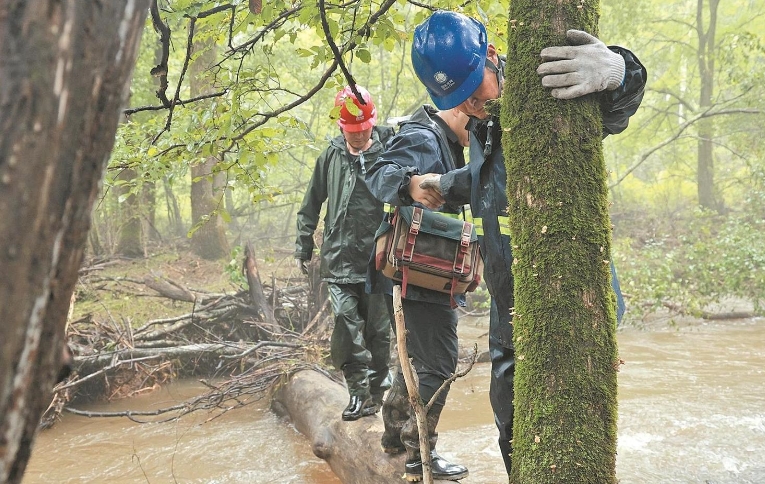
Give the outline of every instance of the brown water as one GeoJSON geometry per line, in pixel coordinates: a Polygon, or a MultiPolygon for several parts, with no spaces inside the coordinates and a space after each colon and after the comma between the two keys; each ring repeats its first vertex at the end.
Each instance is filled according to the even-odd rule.
{"type": "MultiPolygon", "coordinates": [[[[734,484],[765,484],[765,319],[706,324],[699,323],[676,328],[662,327],[648,331],[627,328],[619,332],[620,355],[626,361],[619,376],[619,432],[617,472],[621,484],[667,483],[734,484]]],[[[90,419],[69,414],[51,430],[42,432],[38,437],[23,483],[264,483],[340,484],[326,464],[312,454],[308,442],[291,427],[275,417],[263,403],[240,409],[208,422],[209,414],[193,414],[173,423],[140,425],[125,419],[90,419]]],[[[496,443],[496,432],[488,401],[489,365],[479,363],[467,376],[454,384],[439,429],[439,453],[469,466],[471,476],[461,482],[468,484],[506,483],[504,471],[496,443]]],[[[87,410],[153,409],[167,406],[202,390],[197,382],[180,382],[153,394],[103,406],[90,406],[87,410]]],[[[465,318],[460,323],[463,341],[477,340],[481,349],[486,348],[486,320],[465,318]]]]}

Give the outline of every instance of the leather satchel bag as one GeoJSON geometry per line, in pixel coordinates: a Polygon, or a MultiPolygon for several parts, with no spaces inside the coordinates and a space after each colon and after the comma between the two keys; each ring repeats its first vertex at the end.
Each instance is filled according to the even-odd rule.
{"type": "Polygon", "coordinates": [[[401,283],[404,298],[408,284],[450,294],[452,306],[456,307],[454,295],[474,291],[480,283],[483,266],[475,230],[473,224],[438,212],[434,212],[417,207],[408,206],[396,208],[389,222],[383,224],[376,237],[375,260],[376,266],[386,277],[401,283]]]}

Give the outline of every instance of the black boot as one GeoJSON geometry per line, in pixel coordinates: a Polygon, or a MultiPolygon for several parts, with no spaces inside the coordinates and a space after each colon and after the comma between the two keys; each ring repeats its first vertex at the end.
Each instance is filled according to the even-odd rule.
{"type": "Polygon", "coordinates": [[[342,419],[346,421],[353,421],[365,416],[373,415],[376,411],[373,407],[374,405],[371,398],[351,395],[349,403],[342,413],[342,419]]]}
{"type": "MultiPolygon", "coordinates": [[[[439,480],[459,480],[467,477],[469,473],[467,467],[457,464],[453,464],[437,454],[434,449],[431,453],[431,466],[433,478],[439,480]]],[[[423,478],[422,459],[417,459],[412,461],[408,460],[405,465],[405,477],[407,481],[421,481],[423,478]]]]}
{"type": "Polygon", "coordinates": [[[373,415],[380,411],[382,407],[383,401],[383,393],[372,393],[369,401],[364,407],[362,411],[362,416],[368,416],[373,415]]]}
{"type": "Polygon", "coordinates": [[[359,396],[351,396],[349,403],[342,413],[343,420],[349,421],[353,421],[363,417],[373,415],[379,411],[381,407],[381,403],[373,397],[364,398],[359,396]]]}
{"type": "Polygon", "coordinates": [[[382,414],[384,426],[384,431],[381,440],[381,444],[382,448],[385,453],[394,455],[404,453],[406,450],[401,440],[401,431],[404,424],[409,418],[411,409],[406,388],[405,382],[401,373],[397,373],[389,391],[382,405],[382,414]]]}
{"type": "MultiPolygon", "coordinates": [[[[443,406],[434,405],[427,414],[426,419],[428,438],[431,450],[430,459],[433,477],[434,479],[451,480],[458,480],[468,476],[468,469],[464,466],[457,464],[452,464],[438,455],[435,450],[438,436],[436,429],[443,406]]],[[[413,411],[408,419],[404,424],[401,434],[401,440],[406,449],[407,455],[405,467],[405,479],[409,481],[421,481],[423,477],[422,462],[419,444],[419,435],[415,416],[413,411]]]]}

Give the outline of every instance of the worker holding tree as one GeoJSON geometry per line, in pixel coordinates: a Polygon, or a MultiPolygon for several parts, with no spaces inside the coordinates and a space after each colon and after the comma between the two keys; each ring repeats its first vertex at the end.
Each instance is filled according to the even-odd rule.
{"type": "MultiPolygon", "coordinates": [[[[501,139],[503,133],[498,116],[487,113],[485,102],[499,98],[502,90],[505,59],[497,54],[495,46],[488,42],[485,25],[460,13],[437,11],[416,28],[412,50],[412,62],[416,73],[439,109],[458,109],[470,116],[470,163],[464,168],[442,174],[429,175],[426,180],[412,181],[428,192],[416,200],[432,208],[444,203],[455,204],[470,203],[479,236],[481,252],[484,259],[484,279],[491,296],[489,349],[492,365],[490,399],[499,433],[499,446],[509,476],[512,462],[513,384],[515,359],[513,341],[512,311],[514,306],[511,267],[513,262],[507,217],[506,174],[501,139]]],[[[544,87],[551,88],[551,95],[558,99],[571,99],[590,94],[597,94],[601,107],[604,136],[622,132],[642,100],[647,73],[635,55],[622,47],[608,47],[595,37],[583,31],[569,30],[566,35],[570,45],[543,49],[541,53],[542,62],[537,71],[544,87]]],[[[624,309],[623,301],[617,301],[619,318],[624,309]]]]}
{"type": "Polygon", "coordinates": [[[383,216],[383,204],[370,193],[365,183],[365,174],[382,152],[385,142],[393,133],[393,128],[377,126],[377,111],[371,95],[364,87],[356,86],[361,101],[349,86],[336,93],[335,104],[341,134],[333,139],[317,159],[312,176],[297,216],[297,232],[295,256],[298,267],[305,275],[315,247],[313,236],[318,225],[322,204],[327,203],[320,257],[320,275],[327,285],[335,322],[330,343],[331,358],[335,367],[342,371],[350,394],[349,403],[342,413],[342,419],[350,421],[374,414],[380,409],[384,393],[390,385],[389,373],[391,321],[383,294],[369,294],[365,292],[366,271],[375,233],[383,216]]]}
{"type": "MultiPolygon", "coordinates": [[[[456,110],[439,111],[428,104],[416,110],[409,119],[401,123],[398,132],[389,142],[386,150],[367,173],[367,184],[372,194],[391,207],[413,205],[424,206],[414,200],[421,197],[423,191],[417,182],[420,173],[444,173],[465,166],[464,148],[468,146],[467,116],[456,110]]],[[[423,402],[428,403],[443,384],[456,370],[458,358],[457,314],[455,305],[465,306],[465,294],[450,294],[409,284],[401,300],[406,328],[407,350],[418,378],[418,393],[423,402]]],[[[405,478],[410,481],[418,481],[423,479],[423,467],[416,416],[412,410],[402,370],[398,370],[382,406],[384,429],[381,441],[383,450],[391,455],[406,452],[405,478]]],[[[438,437],[437,426],[448,395],[447,386],[436,398],[425,417],[431,453],[429,458],[434,479],[455,480],[467,477],[469,471],[465,466],[452,463],[438,454],[435,449],[438,437]]],[[[370,291],[385,292],[391,313],[393,310],[391,281],[374,267],[370,267],[370,291]]],[[[460,217],[462,206],[445,204],[438,209],[445,216],[460,217]]]]}

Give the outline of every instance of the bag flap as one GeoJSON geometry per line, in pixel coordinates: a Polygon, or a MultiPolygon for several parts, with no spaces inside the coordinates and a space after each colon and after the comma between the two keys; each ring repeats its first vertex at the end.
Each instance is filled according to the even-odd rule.
{"type": "MultiPolygon", "coordinates": [[[[458,241],[460,241],[462,234],[462,229],[464,221],[461,219],[449,217],[438,212],[434,212],[423,208],[423,212],[422,223],[418,231],[458,241]]],[[[414,207],[410,206],[400,206],[398,209],[400,215],[406,221],[407,225],[411,225],[414,207]]],[[[477,242],[477,236],[474,225],[471,232],[470,242],[477,242]]]]}

